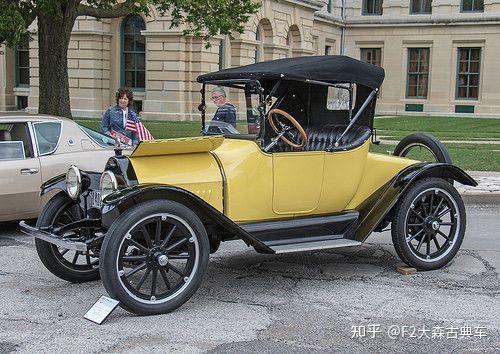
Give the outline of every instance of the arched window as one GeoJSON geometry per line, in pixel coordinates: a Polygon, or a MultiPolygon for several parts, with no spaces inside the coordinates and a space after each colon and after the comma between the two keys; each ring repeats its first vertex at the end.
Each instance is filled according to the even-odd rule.
{"type": "Polygon", "coordinates": [[[255,52],[255,62],[259,62],[263,60],[263,37],[262,30],[260,26],[258,26],[256,30],[255,36],[255,40],[257,41],[255,52]]]}
{"type": "Polygon", "coordinates": [[[122,77],[121,75],[122,86],[130,87],[134,90],[145,90],[145,37],[140,32],[145,29],[145,23],[141,16],[134,14],[126,17],[122,23],[122,77]]]}

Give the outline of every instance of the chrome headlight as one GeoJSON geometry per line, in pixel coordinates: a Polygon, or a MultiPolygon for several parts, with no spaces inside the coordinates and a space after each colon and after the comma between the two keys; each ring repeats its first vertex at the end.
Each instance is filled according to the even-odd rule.
{"type": "Polygon", "coordinates": [[[118,183],[116,177],[114,173],[108,170],[105,170],[101,176],[100,181],[100,192],[101,200],[105,199],[104,198],[118,189],[118,183]]]}
{"type": "Polygon", "coordinates": [[[71,165],[66,175],[66,189],[67,193],[71,198],[76,200],[78,198],[82,188],[82,176],[80,171],[76,166],[72,165],[71,165]]]}

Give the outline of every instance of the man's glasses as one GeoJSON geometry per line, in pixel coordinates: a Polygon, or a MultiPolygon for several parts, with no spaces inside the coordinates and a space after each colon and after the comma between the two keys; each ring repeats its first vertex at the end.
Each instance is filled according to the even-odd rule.
{"type": "Polygon", "coordinates": [[[214,100],[218,99],[224,96],[220,95],[218,96],[212,96],[212,98],[210,99],[214,100]]]}

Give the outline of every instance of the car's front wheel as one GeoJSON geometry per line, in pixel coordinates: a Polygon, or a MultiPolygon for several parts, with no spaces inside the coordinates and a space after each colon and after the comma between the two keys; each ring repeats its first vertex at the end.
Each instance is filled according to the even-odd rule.
{"type": "Polygon", "coordinates": [[[156,200],[137,204],[118,217],[110,227],[103,243],[100,260],[100,272],[103,283],[110,296],[120,301],[120,306],[136,314],[149,315],[169,312],[177,308],[190,299],[200,285],[208,265],[210,246],[205,227],[195,213],[185,206],[173,201],[156,200]]]}
{"type": "Polygon", "coordinates": [[[400,258],[407,264],[420,270],[428,270],[439,269],[448,263],[456,254],[462,243],[466,227],[466,216],[464,204],[459,194],[453,186],[445,180],[437,178],[427,178],[418,181],[409,189],[396,207],[392,225],[392,238],[395,249],[400,258]]]}
{"type": "MultiPolygon", "coordinates": [[[[98,256],[90,250],[85,252],[65,249],[37,238],[36,237],[35,242],[36,249],[40,259],[46,268],[52,273],[60,278],[74,283],[78,283],[92,281],[99,279],[98,256]]],[[[83,213],[79,205],[66,194],[62,192],[53,197],[45,206],[38,219],[36,225],[38,227],[56,227],[65,225],[83,218],[83,213]]]]}

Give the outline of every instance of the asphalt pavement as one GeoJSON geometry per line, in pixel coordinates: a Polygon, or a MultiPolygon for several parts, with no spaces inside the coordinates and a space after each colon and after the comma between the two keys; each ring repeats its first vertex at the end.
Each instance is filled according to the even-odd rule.
{"type": "Polygon", "coordinates": [[[19,233],[15,223],[0,224],[0,352],[163,352],[192,353],[209,351],[218,353],[241,352],[378,352],[386,351],[423,352],[497,352],[500,347],[500,283],[498,274],[500,266],[500,205],[468,205],[467,210],[468,225],[465,241],[454,261],[443,269],[404,276],[396,272],[395,267],[398,262],[388,232],[370,235],[368,242],[359,247],[273,256],[258,254],[239,241],[224,243],[216,254],[212,255],[207,274],[201,287],[191,300],[173,313],[158,316],[138,317],[119,308],[100,326],[83,319],[84,312],[105,292],[101,283],[71,284],[52,276],[38,260],[32,239],[19,233]]]}

